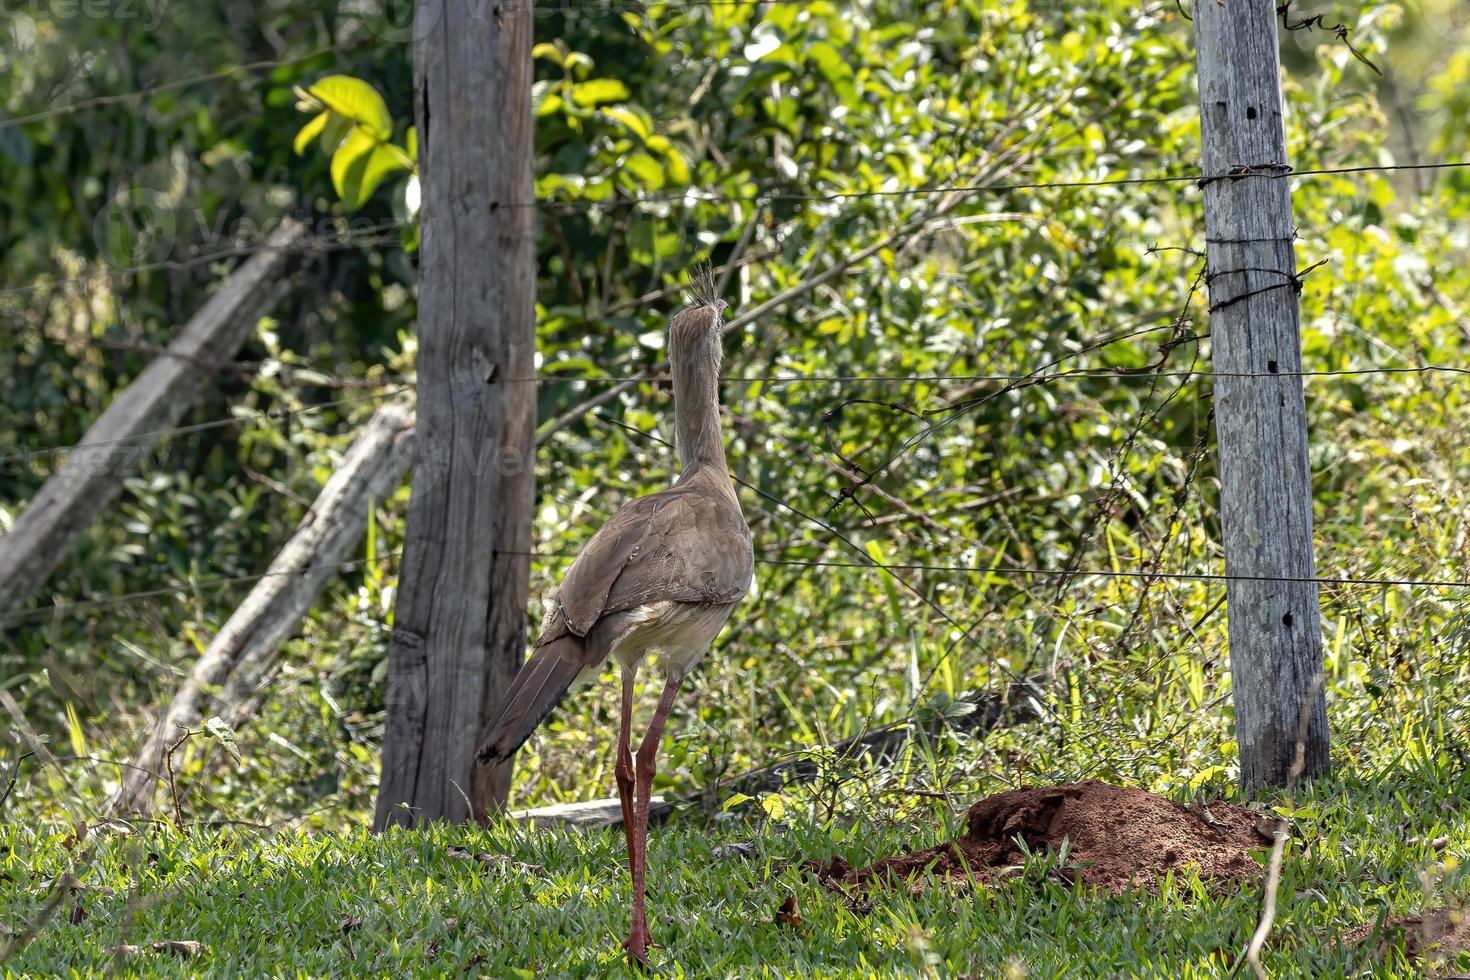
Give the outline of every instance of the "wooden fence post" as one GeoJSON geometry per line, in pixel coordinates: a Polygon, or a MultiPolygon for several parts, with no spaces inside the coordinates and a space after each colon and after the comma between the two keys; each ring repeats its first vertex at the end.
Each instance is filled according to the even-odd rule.
{"type": "Polygon", "coordinates": [[[1221,482],[1221,522],[1227,581],[1230,653],[1242,784],[1247,791],[1288,783],[1300,740],[1306,777],[1327,772],[1329,759],[1317,584],[1312,543],[1312,495],[1302,378],[1297,275],[1274,0],[1206,0],[1193,5],[1203,146],[1202,160],[1216,424],[1221,482]]]}
{"type": "Polygon", "coordinates": [[[374,828],[439,820],[461,821],[506,798],[508,766],[495,775],[471,806],[471,771],[476,738],[525,656],[535,450],[534,319],[535,273],[531,96],[532,12],[526,0],[468,3],[457,0],[420,0],[415,23],[415,109],[423,182],[419,303],[417,433],[419,441],[391,645],[382,772],[374,828]]]}

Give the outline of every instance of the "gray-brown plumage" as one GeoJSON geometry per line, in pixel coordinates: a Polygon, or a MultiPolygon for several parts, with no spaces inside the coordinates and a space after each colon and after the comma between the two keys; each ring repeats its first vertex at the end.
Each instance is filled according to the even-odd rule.
{"type": "Polygon", "coordinates": [[[500,715],[484,732],[477,754],[483,764],[510,758],[576,681],[594,677],[611,656],[623,666],[622,720],[616,768],[634,880],[634,923],[627,944],[631,958],[645,962],[648,932],[643,909],[643,849],[655,751],[677,686],[703,656],[752,581],[752,541],[727,469],[720,423],[718,394],[723,302],[707,294],[673,318],[669,330],[669,358],[673,375],[676,442],[682,470],[672,488],[628,502],[594,535],[570,567],[549,607],[532,655],[515,678],[502,703],[500,715]],[[639,752],[635,773],[629,740],[633,680],[646,652],[657,649],[665,679],[664,691],[639,752]]]}

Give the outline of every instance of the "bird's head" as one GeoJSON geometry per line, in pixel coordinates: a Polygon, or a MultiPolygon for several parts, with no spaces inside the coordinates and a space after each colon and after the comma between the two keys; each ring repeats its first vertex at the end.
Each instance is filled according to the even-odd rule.
{"type": "Polygon", "coordinates": [[[669,335],[670,354],[698,349],[720,350],[718,340],[722,335],[723,313],[729,304],[717,295],[715,278],[706,264],[691,277],[690,287],[695,301],[680,310],[670,322],[669,335]]]}
{"type": "Polygon", "coordinates": [[[718,294],[718,286],[711,265],[706,262],[696,268],[690,279],[690,287],[695,301],[692,305],[692,309],[711,308],[717,320],[729,305],[718,294]]]}

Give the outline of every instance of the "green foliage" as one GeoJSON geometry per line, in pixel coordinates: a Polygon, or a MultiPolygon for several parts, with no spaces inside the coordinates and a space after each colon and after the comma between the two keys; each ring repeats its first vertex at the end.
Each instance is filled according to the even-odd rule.
{"type": "MultiPolygon", "coordinates": [[[[299,110],[315,114],[297,133],[293,146],[300,155],[315,141],[330,158],[330,172],[334,190],[349,212],[361,209],[386,178],[402,173],[408,176],[396,193],[409,220],[416,216],[418,195],[417,140],[414,126],[407,127],[404,148],[390,142],[395,126],[384,99],[370,84],[344,74],[324,77],[307,88],[296,87],[299,110]]],[[[410,252],[417,247],[417,235],[405,229],[405,245],[410,252]]]]}

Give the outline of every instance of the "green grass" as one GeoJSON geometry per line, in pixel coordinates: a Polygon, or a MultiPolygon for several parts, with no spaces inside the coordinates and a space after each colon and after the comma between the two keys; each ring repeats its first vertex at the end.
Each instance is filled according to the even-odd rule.
{"type": "MultiPolygon", "coordinates": [[[[442,975],[569,977],[629,975],[619,948],[628,923],[622,834],[435,827],[421,832],[270,833],[238,828],[178,830],[162,822],[126,834],[101,831],[78,843],[64,831],[8,826],[0,835],[0,915],[13,933],[33,921],[53,892],[46,879],[71,871],[85,882],[83,921],[73,925],[69,897],[29,943],[0,968],[8,975],[98,975],[112,968],[111,946],[192,939],[209,947],[197,960],[144,951],[117,964],[128,975],[442,975]],[[453,847],[505,855],[543,870],[480,864],[451,855],[453,847]]],[[[1215,896],[1185,874],[1159,894],[1114,898],[1071,891],[1046,876],[1046,859],[997,887],[968,892],[939,887],[914,897],[900,890],[877,891],[871,910],[861,915],[799,871],[800,860],[838,854],[856,863],[934,841],[953,830],[955,820],[923,830],[865,822],[828,828],[800,822],[784,828],[731,825],[711,832],[686,822],[653,831],[650,849],[653,964],[659,976],[1218,976],[1233,967],[1260,913],[1260,889],[1215,896]],[[755,837],[754,857],[715,857],[711,845],[755,837]],[[773,923],[775,911],[794,894],[805,922],[797,928],[773,923]]],[[[1334,939],[1354,926],[1431,907],[1461,907],[1465,891],[1455,855],[1464,855],[1470,829],[1457,801],[1470,798],[1470,778],[1461,766],[1402,768],[1309,786],[1298,798],[1297,836],[1287,853],[1281,911],[1264,959],[1274,975],[1422,977],[1424,970],[1395,953],[1339,948],[1334,939]],[[1425,841],[1447,834],[1449,847],[1437,855],[1425,841]]]]}

